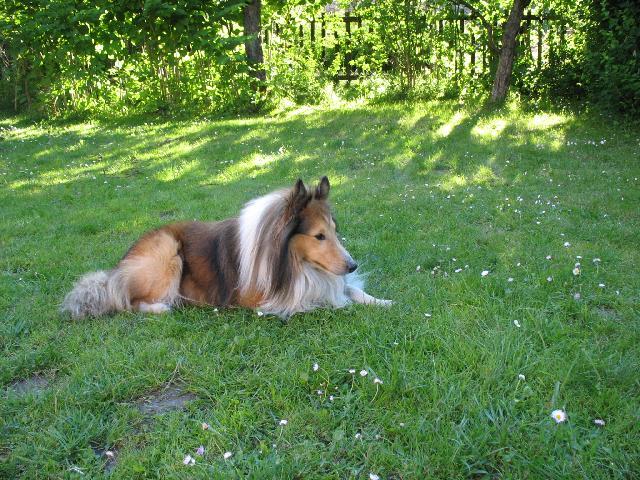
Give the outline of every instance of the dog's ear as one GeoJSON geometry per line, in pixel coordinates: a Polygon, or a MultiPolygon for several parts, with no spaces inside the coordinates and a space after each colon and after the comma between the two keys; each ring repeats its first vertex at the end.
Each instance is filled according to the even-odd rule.
{"type": "Polygon", "coordinates": [[[300,212],[308,203],[310,199],[310,196],[302,180],[298,179],[292,190],[288,199],[288,207],[290,212],[294,215],[300,212]]]}
{"type": "Polygon", "coordinates": [[[316,199],[320,200],[324,200],[328,198],[330,188],[330,184],[327,176],[323,176],[315,190],[315,194],[314,195],[316,199]]]}

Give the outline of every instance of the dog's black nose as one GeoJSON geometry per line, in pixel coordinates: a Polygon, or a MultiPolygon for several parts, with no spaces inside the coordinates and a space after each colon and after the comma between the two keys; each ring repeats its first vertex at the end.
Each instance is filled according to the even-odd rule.
{"type": "Polygon", "coordinates": [[[349,273],[352,273],[357,269],[358,265],[354,262],[352,261],[348,263],[347,268],[349,273]]]}

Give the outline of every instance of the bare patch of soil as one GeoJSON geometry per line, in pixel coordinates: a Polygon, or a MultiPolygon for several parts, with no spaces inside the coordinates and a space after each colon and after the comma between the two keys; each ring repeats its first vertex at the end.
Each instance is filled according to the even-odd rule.
{"type": "Polygon", "coordinates": [[[159,415],[171,411],[179,410],[184,408],[185,404],[196,399],[197,396],[189,392],[185,392],[179,385],[168,385],[163,388],[148,395],[138,400],[137,405],[140,412],[146,415],[159,415]]]}
{"type": "Polygon", "coordinates": [[[47,388],[49,384],[49,380],[42,375],[37,374],[32,376],[25,379],[19,380],[15,382],[10,385],[9,389],[13,391],[19,395],[24,395],[32,393],[36,394],[41,392],[47,388]]]}

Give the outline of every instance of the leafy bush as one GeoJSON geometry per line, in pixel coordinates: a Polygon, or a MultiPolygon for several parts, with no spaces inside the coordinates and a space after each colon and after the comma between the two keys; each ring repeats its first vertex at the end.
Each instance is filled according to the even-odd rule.
{"type": "Polygon", "coordinates": [[[142,4],[101,0],[83,3],[72,0],[49,0],[45,2],[23,2],[19,0],[7,0],[0,12],[0,30],[7,32],[5,36],[11,68],[3,69],[2,86],[5,93],[13,92],[15,106],[33,106],[53,115],[70,111],[164,111],[203,108],[231,108],[251,102],[252,91],[241,49],[242,38],[229,20],[238,16],[243,3],[239,0],[221,3],[204,0],[147,0],[142,4]]]}
{"type": "Polygon", "coordinates": [[[587,34],[583,79],[585,87],[590,96],[611,107],[625,111],[636,115],[640,114],[640,4],[633,0],[594,0],[593,8],[591,9],[587,34]]]}
{"type": "MultiPolygon", "coordinates": [[[[138,3],[107,0],[4,0],[0,5],[0,106],[43,111],[47,115],[103,111],[107,113],[254,110],[267,98],[273,104],[284,98],[299,103],[318,103],[324,99],[327,83],[347,78],[353,83],[333,88],[347,96],[388,99],[481,97],[492,84],[502,26],[513,0],[389,0],[335,1],[263,0],[262,22],[265,35],[265,68],[268,82],[259,89],[249,74],[240,27],[245,0],[147,0],[138,3]],[[320,23],[326,29],[327,35],[320,36],[320,23]],[[345,16],[353,18],[346,29],[345,16]]],[[[633,0],[533,0],[531,7],[537,18],[522,23],[511,89],[530,98],[584,97],[630,113],[640,114],[640,5],[633,0]]]]}

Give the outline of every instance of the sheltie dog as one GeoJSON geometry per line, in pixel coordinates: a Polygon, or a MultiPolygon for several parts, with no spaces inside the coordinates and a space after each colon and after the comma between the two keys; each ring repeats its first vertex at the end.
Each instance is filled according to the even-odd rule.
{"type": "Polygon", "coordinates": [[[188,222],[170,224],[147,233],[136,242],[112,270],[89,273],[81,278],[64,300],[61,309],[77,319],[124,311],[138,311],[160,314],[183,304],[207,305],[225,307],[245,307],[286,318],[295,313],[308,311],[317,307],[342,307],[352,302],[388,306],[391,301],[374,298],[363,291],[355,272],[357,264],[340,242],[328,201],[330,182],[325,175],[314,189],[308,189],[300,179],[293,188],[276,191],[247,203],[238,217],[212,223],[188,222]]]}

